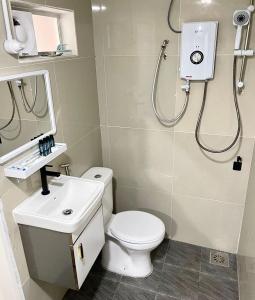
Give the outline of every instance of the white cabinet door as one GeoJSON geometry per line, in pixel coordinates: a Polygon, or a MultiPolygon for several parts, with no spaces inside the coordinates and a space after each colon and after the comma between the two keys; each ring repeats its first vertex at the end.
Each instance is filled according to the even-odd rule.
{"type": "Polygon", "coordinates": [[[101,250],[105,242],[104,228],[102,206],[100,208],[87,226],[84,230],[81,235],[76,242],[73,247],[75,262],[76,274],[77,272],[78,287],[80,288],[87,276],[89,272],[101,250]]]}

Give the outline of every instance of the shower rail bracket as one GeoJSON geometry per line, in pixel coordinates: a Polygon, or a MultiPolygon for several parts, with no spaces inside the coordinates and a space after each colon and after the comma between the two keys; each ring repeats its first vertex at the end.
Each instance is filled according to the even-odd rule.
{"type": "Polygon", "coordinates": [[[250,57],[255,56],[255,50],[235,50],[234,53],[235,56],[242,57],[250,57]]]}

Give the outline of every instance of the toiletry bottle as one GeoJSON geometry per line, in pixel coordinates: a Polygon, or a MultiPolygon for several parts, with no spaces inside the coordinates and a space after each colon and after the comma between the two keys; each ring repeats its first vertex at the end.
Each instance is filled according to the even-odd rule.
{"type": "Polygon", "coordinates": [[[43,144],[43,140],[39,140],[39,152],[40,156],[43,156],[44,150],[43,144]]]}
{"type": "Polygon", "coordinates": [[[48,152],[47,145],[47,140],[45,137],[43,140],[43,156],[47,156],[47,150],[48,152]]]}

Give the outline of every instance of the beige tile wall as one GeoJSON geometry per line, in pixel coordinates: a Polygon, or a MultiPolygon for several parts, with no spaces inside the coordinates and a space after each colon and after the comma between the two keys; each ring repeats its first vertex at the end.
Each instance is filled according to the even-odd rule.
{"type": "MultiPolygon", "coordinates": [[[[98,166],[102,164],[101,141],[96,80],[95,60],[94,56],[93,33],[91,6],[90,0],[76,1],[55,0],[37,1],[31,0],[30,2],[46,4],[52,6],[73,9],[75,13],[76,26],[78,41],[79,56],[69,59],[62,58],[41,63],[40,62],[25,64],[19,64],[17,59],[5,53],[1,45],[0,50],[0,76],[6,74],[43,69],[49,70],[51,80],[55,111],[58,125],[57,140],[68,143],[68,151],[57,160],[54,163],[56,169],[61,162],[71,162],[71,170],[73,175],[77,176],[81,175],[84,171],[93,166],[98,166]]],[[[32,300],[36,299],[45,300],[56,300],[61,299],[66,289],[58,288],[44,283],[32,281],[29,277],[18,228],[13,221],[12,214],[12,210],[28,196],[40,187],[40,180],[38,174],[36,174],[27,180],[19,182],[5,178],[3,174],[3,168],[0,166],[0,196],[3,202],[10,235],[18,267],[26,296],[26,300],[32,300]]],[[[2,46],[5,35],[3,25],[0,29],[0,43],[2,46]]],[[[1,9],[0,11],[0,18],[2,23],[1,9]]]]}
{"type": "MultiPolygon", "coordinates": [[[[236,252],[238,243],[254,144],[255,125],[254,110],[254,88],[253,81],[255,61],[251,59],[247,69],[247,79],[245,92],[239,99],[243,122],[243,138],[240,145],[228,153],[221,155],[207,155],[200,151],[195,142],[194,131],[203,93],[203,84],[199,83],[192,84],[190,103],[185,117],[175,128],[169,129],[162,127],[157,121],[153,113],[150,100],[153,76],[160,45],[164,39],[169,39],[168,58],[162,67],[158,94],[160,109],[167,116],[172,116],[180,110],[184,100],[184,95],[180,88],[181,82],[178,77],[179,53],[179,37],[169,30],[166,20],[169,0],[93,0],[93,5],[104,9],[94,12],[94,29],[100,114],[104,165],[113,168],[117,184],[117,210],[136,209],[150,210],[160,216],[165,221],[168,235],[174,239],[232,252],[236,252]],[[232,172],[232,165],[236,155],[241,155],[244,161],[242,172],[232,172]]],[[[216,20],[220,21],[215,78],[209,85],[208,100],[201,130],[203,141],[209,145],[221,148],[231,140],[237,126],[232,94],[232,67],[235,30],[232,24],[233,11],[248,6],[249,0],[212,0],[209,4],[199,0],[176,0],[172,14],[175,27],[179,27],[181,22],[200,20],[216,20]]]]}
{"type": "Polygon", "coordinates": [[[255,299],[255,288],[254,284],[255,276],[255,256],[254,252],[255,246],[255,220],[254,216],[255,206],[254,196],[255,192],[255,152],[253,158],[250,179],[249,181],[247,197],[243,220],[239,247],[238,252],[238,264],[239,280],[239,284],[240,300],[248,300],[255,299]]]}

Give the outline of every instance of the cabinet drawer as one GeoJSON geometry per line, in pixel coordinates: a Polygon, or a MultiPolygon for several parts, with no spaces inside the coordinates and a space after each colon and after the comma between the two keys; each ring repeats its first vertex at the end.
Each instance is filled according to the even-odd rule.
{"type": "Polygon", "coordinates": [[[100,208],[77,240],[73,246],[73,250],[74,260],[77,278],[78,286],[80,288],[94,263],[102,248],[105,242],[104,228],[102,206],[100,208]]]}

